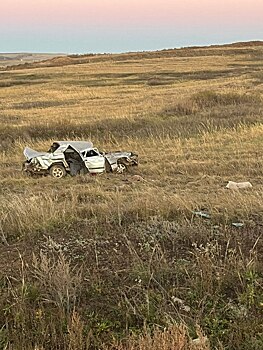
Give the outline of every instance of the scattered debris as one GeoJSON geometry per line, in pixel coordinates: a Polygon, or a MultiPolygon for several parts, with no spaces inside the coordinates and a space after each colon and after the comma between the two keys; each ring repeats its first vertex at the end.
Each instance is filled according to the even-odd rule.
{"type": "Polygon", "coordinates": [[[235,228],[240,228],[244,226],[244,223],[239,222],[235,222],[231,224],[233,225],[231,226],[237,227],[235,228]]]}
{"type": "Polygon", "coordinates": [[[197,216],[208,219],[212,218],[211,217],[211,215],[209,213],[202,211],[193,211],[192,213],[197,216]]]}
{"type": "Polygon", "coordinates": [[[246,188],[251,188],[252,186],[253,185],[249,182],[237,182],[229,181],[227,185],[226,184],[226,188],[233,190],[243,189],[246,188]]]}
{"type": "MultiPolygon", "coordinates": [[[[196,216],[207,219],[211,219],[211,215],[208,213],[204,211],[192,211],[192,213],[196,216]]],[[[245,224],[241,222],[233,222],[231,225],[234,227],[239,228],[243,227],[245,224]]],[[[218,225],[214,225],[213,228],[215,230],[217,230],[221,227],[218,225]]]]}
{"type": "Polygon", "coordinates": [[[192,349],[201,350],[206,350],[210,349],[209,343],[209,339],[205,336],[201,336],[201,337],[194,339],[191,342],[191,347],[192,349]]]}
{"type": "Polygon", "coordinates": [[[180,305],[180,308],[185,311],[188,312],[190,312],[191,308],[187,305],[184,304],[184,300],[181,299],[174,296],[171,297],[173,303],[178,303],[176,304],[180,305]]]}
{"type": "Polygon", "coordinates": [[[48,152],[39,152],[27,147],[25,148],[24,153],[27,160],[23,163],[23,170],[28,174],[49,174],[56,178],[61,178],[69,174],[73,176],[80,174],[84,174],[88,173],[93,174],[99,174],[105,172],[115,172],[121,174],[130,166],[138,165],[138,155],[132,152],[122,152],[120,151],[107,153],[103,152],[99,152],[97,148],[94,148],[92,143],[87,141],[55,141],[52,145],[48,152]]]}

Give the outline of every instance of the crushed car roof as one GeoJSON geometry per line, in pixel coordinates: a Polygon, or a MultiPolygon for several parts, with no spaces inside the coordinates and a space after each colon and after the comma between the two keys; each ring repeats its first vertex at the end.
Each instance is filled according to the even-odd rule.
{"type": "MultiPolygon", "coordinates": [[[[66,146],[70,146],[76,150],[80,152],[93,148],[93,146],[92,142],[88,141],[57,141],[53,142],[53,145],[58,145],[58,147],[65,145],[66,146]]],[[[28,160],[36,157],[43,156],[49,156],[50,154],[50,152],[39,152],[32,149],[28,147],[27,146],[24,150],[24,154],[25,156],[28,160]]]]}
{"type": "Polygon", "coordinates": [[[93,148],[93,143],[89,141],[56,141],[52,144],[58,144],[60,146],[65,145],[69,145],[76,149],[76,150],[81,151],[91,148],[93,148]]]}

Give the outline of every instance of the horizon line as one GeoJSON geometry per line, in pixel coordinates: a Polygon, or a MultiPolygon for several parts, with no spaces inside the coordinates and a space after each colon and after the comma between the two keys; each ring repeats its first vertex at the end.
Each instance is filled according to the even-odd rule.
{"type": "Polygon", "coordinates": [[[262,43],[263,46],[263,40],[259,39],[250,39],[252,40],[238,41],[222,43],[215,43],[207,45],[193,45],[187,46],[169,47],[157,49],[149,50],[130,51],[108,52],[83,52],[79,53],[75,52],[53,52],[55,51],[50,52],[28,51],[16,51],[4,52],[0,51],[0,54],[34,54],[67,55],[103,55],[124,54],[137,53],[152,52],[156,52],[168,50],[184,49],[191,48],[205,48],[219,46],[224,46],[237,44],[254,43],[262,43]]]}

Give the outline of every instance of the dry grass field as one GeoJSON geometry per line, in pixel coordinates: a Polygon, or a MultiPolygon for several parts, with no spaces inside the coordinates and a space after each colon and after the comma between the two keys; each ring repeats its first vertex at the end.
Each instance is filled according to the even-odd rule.
{"type": "Polygon", "coordinates": [[[87,60],[78,56],[78,62],[66,61],[50,68],[44,64],[0,71],[0,290],[0,349],[12,350],[95,349],[143,350],[200,349],[263,349],[263,180],[263,45],[246,45],[171,50],[155,53],[95,56],[87,60]],[[24,146],[46,151],[53,140],[77,140],[91,140],[101,151],[119,150],[136,151],[141,163],[129,173],[121,175],[79,176],[57,180],[50,177],[25,177],[21,171],[24,146]],[[224,188],[228,181],[251,181],[253,188],[233,191],[224,188]],[[194,210],[209,213],[209,219],[195,215],[194,210]],[[144,181],[134,181],[134,174],[140,175],[144,181]],[[241,228],[232,223],[243,223],[241,228]]]}

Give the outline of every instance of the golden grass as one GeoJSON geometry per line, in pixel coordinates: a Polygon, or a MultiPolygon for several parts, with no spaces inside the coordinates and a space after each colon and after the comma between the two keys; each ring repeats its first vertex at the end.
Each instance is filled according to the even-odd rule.
{"type": "MultiPolygon", "coordinates": [[[[258,46],[232,50],[219,48],[180,51],[181,57],[167,53],[144,57],[131,55],[120,61],[109,58],[103,62],[96,59],[84,64],[71,66],[0,71],[0,234],[3,244],[2,277],[3,281],[1,307],[11,311],[0,317],[0,347],[12,344],[27,344],[27,338],[41,349],[51,349],[61,342],[59,349],[91,349],[111,346],[120,349],[171,349],[178,334],[177,327],[160,332],[155,326],[168,326],[167,320],[185,325],[191,333],[197,324],[201,324],[213,345],[219,347],[223,344],[230,349],[238,348],[243,342],[252,349],[257,343],[260,330],[259,303],[262,297],[261,277],[262,243],[260,233],[263,215],[262,186],[263,163],[262,146],[263,133],[262,118],[262,47],[258,46]],[[97,177],[82,176],[70,177],[57,181],[49,177],[27,178],[20,172],[24,146],[46,151],[55,139],[90,139],[101,150],[131,150],[139,153],[140,161],[139,167],[124,175],[105,174],[97,177]],[[192,305],[190,315],[170,304],[173,292],[192,305]],[[225,188],[228,180],[237,181],[251,181],[253,188],[241,191],[230,191],[225,188]],[[129,338],[125,344],[121,340],[129,335],[129,330],[142,331],[144,324],[150,327],[142,337],[129,338]],[[23,251],[26,268],[22,271],[14,258],[18,251],[23,251]],[[211,214],[211,220],[200,219],[192,213],[196,210],[204,210],[211,214]],[[232,222],[242,222],[245,228],[237,231],[232,227],[232,222]],[[242,310],[252,317],[250,324],[240,317],[242,310]],[[83,275],[73,268],[75,260],[84,268],[83,275]],[[134,182],[132,174],[140,174],[145,181],[134,182]],[[54,247],[46,249],[45,239],[53,239],[54,247]],[[40,342],[41,333],[46,342],[50,334],[50,343],[40,342]],[[43,317],[36,316],[37,310],[42,310],[43,317]],[[21,330],[20,337],[16,336],[15,328],[21,330]],[[222,314],[226,310],[230,323],[222,314]],[[9,276],[10,269],[14,270],[14,277],[9,276]],[[245,331],[252,324],[255,330],[245,331]],[[46,256],[38,253],[44,248],[46,256]],[[21,287],[26,286],[26,292],[21,292],[21,287]],[[33,311],[27,315],[27,308],[33,311]]],[[[186,331],[182,344],[191,349],[189,338],[186,331]]]]}

